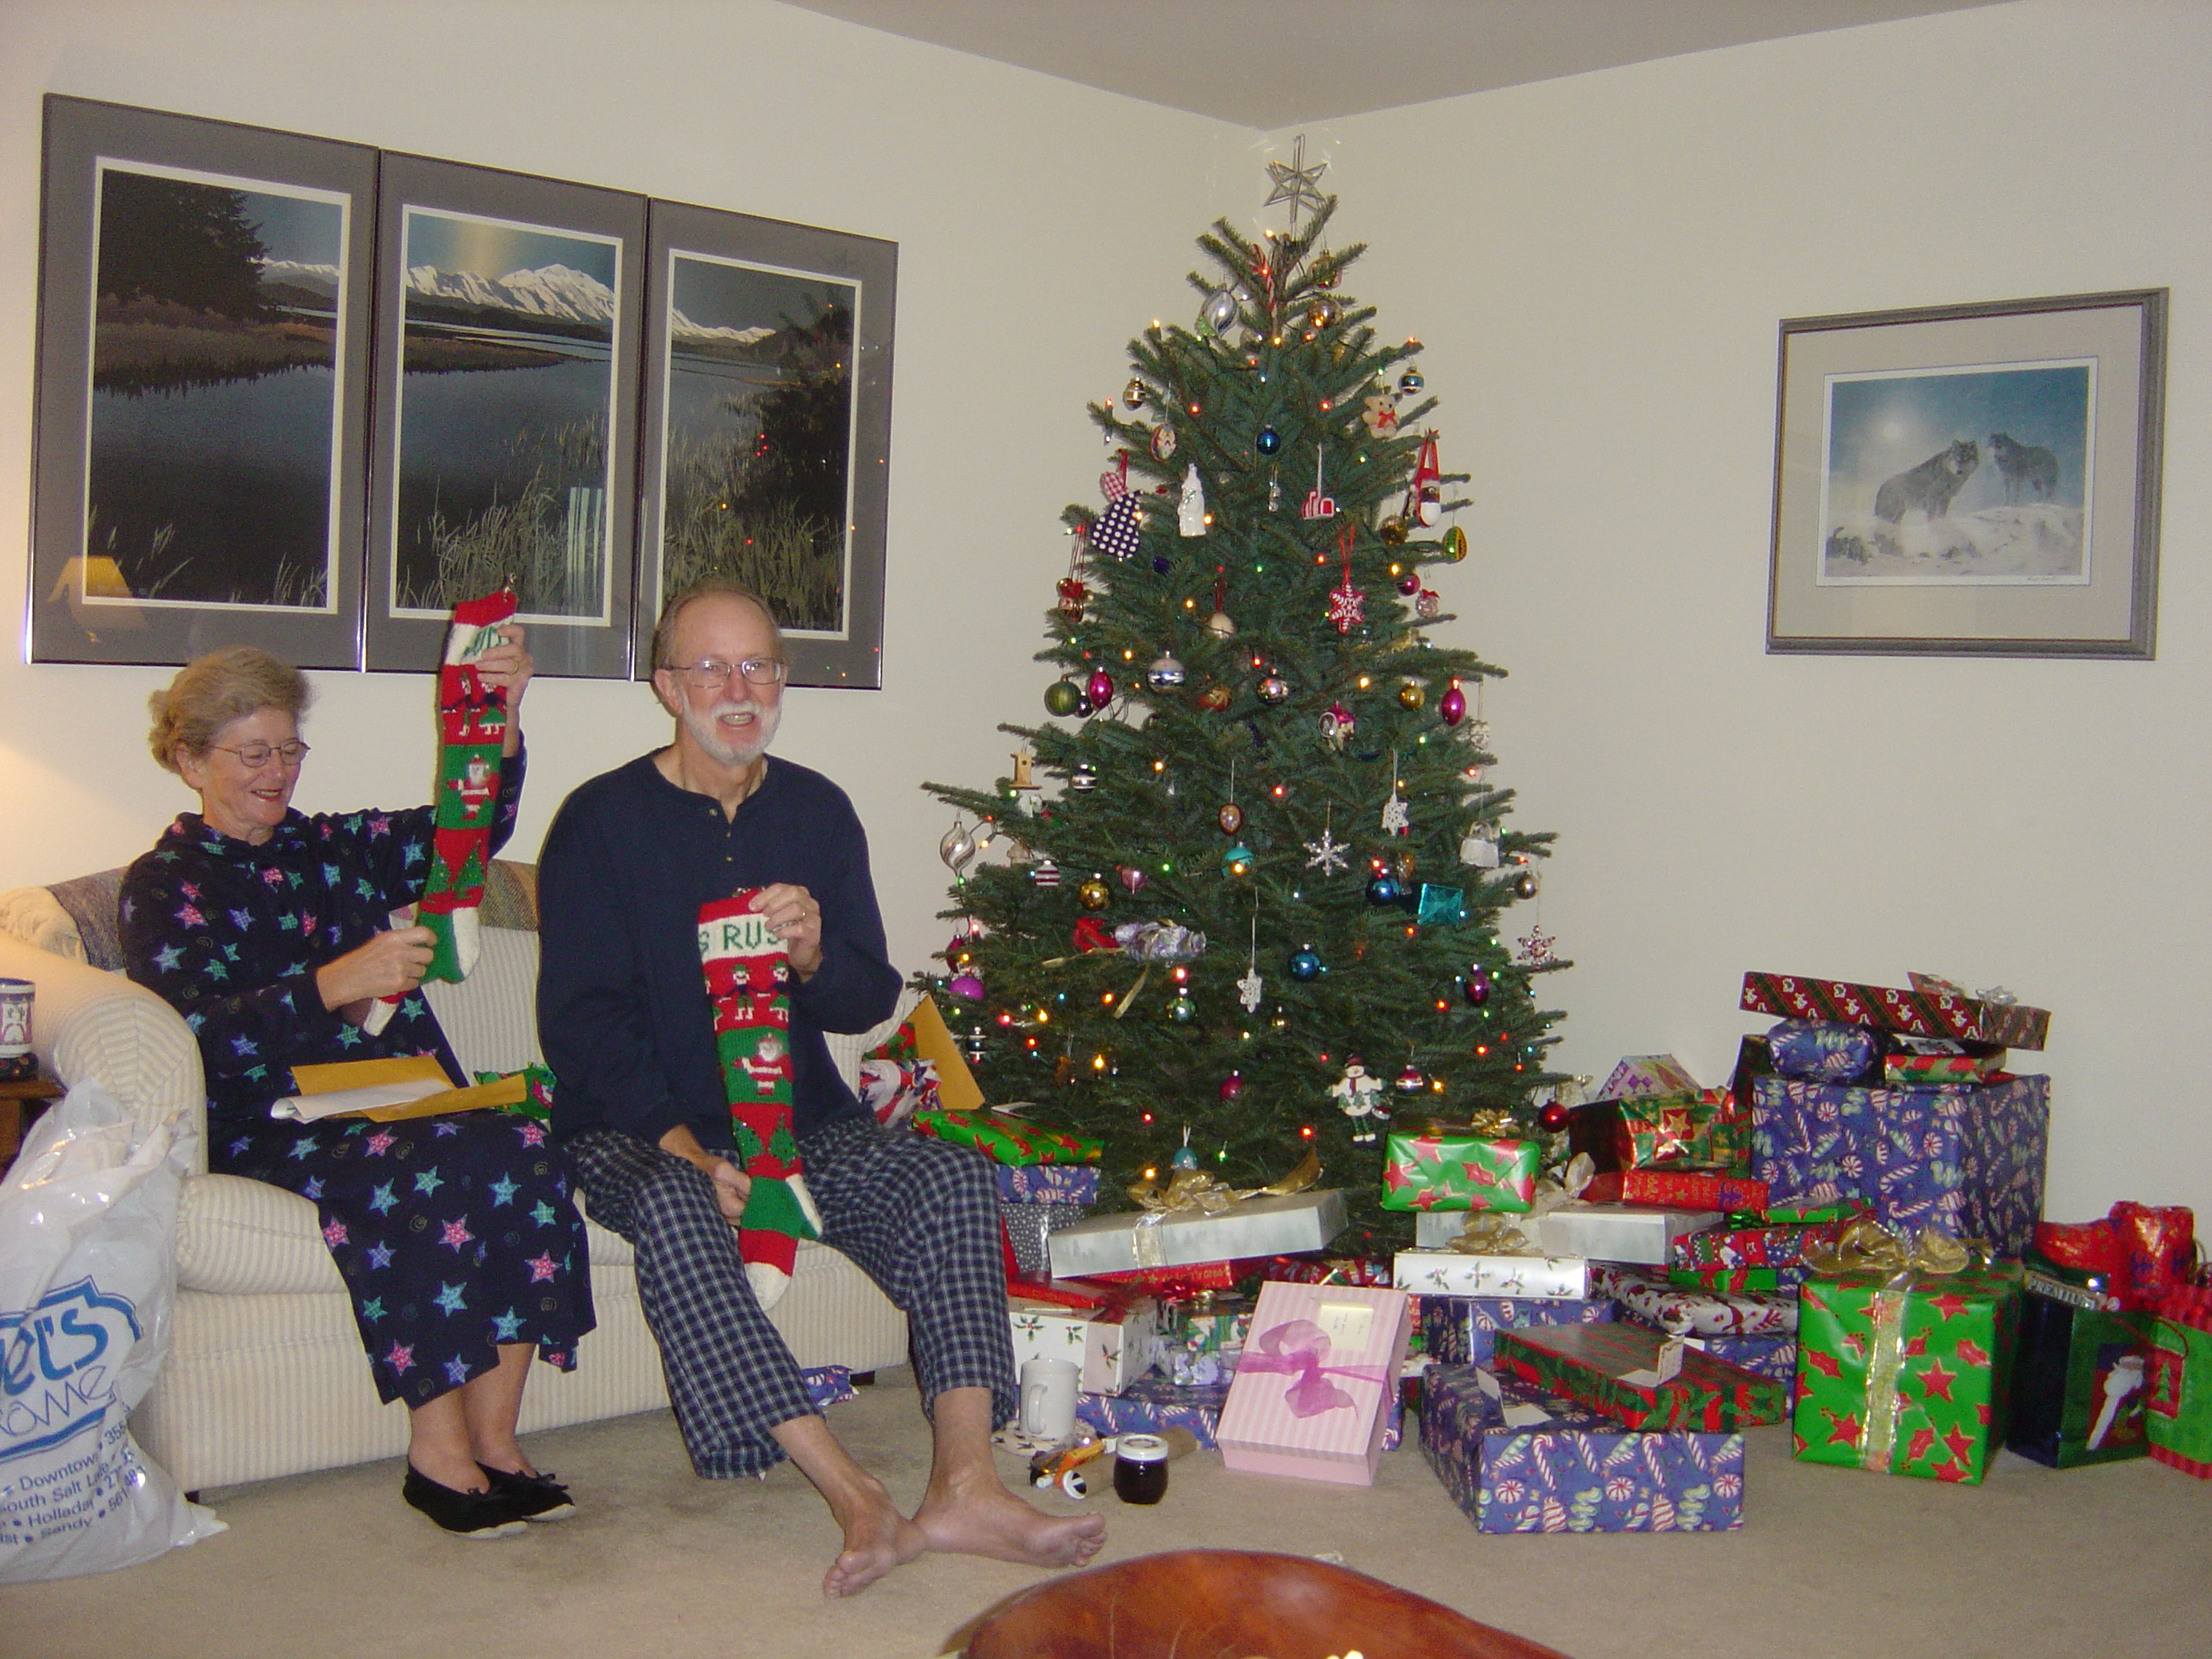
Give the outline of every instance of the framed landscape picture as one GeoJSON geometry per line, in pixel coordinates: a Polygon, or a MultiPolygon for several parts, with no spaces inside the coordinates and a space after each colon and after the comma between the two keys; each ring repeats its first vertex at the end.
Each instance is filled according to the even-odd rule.
{"type": "Polygon", "coordinates": [[[377,152],[359,145],[50,95],[46,117],[30,628],[33,660],[179,664],[224,644],[256,643],[301,666],[358,667],[362,653],[359,553],[365,505],[365,400],[377,152]]]}
{"type": "Polygon", "coordinates": [[[879,689],[896,245],[885,241],[742,215],[653,201],[650,211],[635,662],[639,678],[650,677],[650,641],[663,599],[702,574],[732,575],[766,598],[783,628],[795,684],[879,689]]]}
{"type": "Polygon", "coordinates": [[[2160,289],[1790,320],[1782,323],[1768,651],[2151,657],[2154,649],[2166,291],[2160,289]]]}
{"type": "Polygon", "coordinates": [[[539,673],[622,678],[630,672],[637,392],[645,199],[631,194],[409,155],[385,155],[380,174],[376,394],[368,567],[368,665],[374,669],[429,669],[440,660],[447,614],[456,602],[513,584],[539,673]]]}

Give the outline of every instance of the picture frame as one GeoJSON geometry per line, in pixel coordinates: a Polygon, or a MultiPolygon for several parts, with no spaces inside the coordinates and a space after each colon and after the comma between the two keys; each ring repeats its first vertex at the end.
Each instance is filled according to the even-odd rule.
{"type": "Polygon", "coordinates": [[[2087,657],[2149,659],[2154,655],[2167,290],[2154,289],[1787,319],[1781,322],[1767,652],[2087,657]]]}
{"type": "Polygon", "coordinates": [[[630,674],[635,578],[636,445],[646,198],[631,193],[410,155],[385,153],[379,176],[378,278],[367,566],[366,663],[373,670],[429,670],[441,661],[452,605],[512,582],[538,674],[623,679],[630,674]]]}
{"type": "Polygon", "coordinates": [[[179,665],[222,646],[251,642],[303,667],[358,668],[362,652],[361,573],[377,153],[372,147],[49,94],[46,98],[28,628],[32,661],[179,665]]]}
{"type": "Polygon", "coordinates": [[[793,685],[880,690],[897,245],[890,241],[740,214],[653,200],[649,211],[635,662],[638,678],[651,678],[651,640],[664,598],[699,574],[730,574],[767,599],[781,627],[793,685]]]}

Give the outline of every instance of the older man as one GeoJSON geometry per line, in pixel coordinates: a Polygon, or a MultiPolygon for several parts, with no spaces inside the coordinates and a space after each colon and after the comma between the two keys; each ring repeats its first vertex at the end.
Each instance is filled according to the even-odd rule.
{"type": "Polygon", "coordinates": [[[889,1016],[900,980],[889,963],[861,827],[844,792],[817,772],[769,756],[787,670],[779,629],[763,602],[734,583],[708,580],[671,599],[655,631],[653,689],[676,721],[673,743],[576,788],[557,814],[542,852],[539,1019],[543,1048],[558,1080],[553,1124],[574,1164],[592,1217],[633,1241],[644,1312],[660,1346],[676,1414],[696,1471],[709,1478],[760,1473],[787,1455],[822,1493],[845,1535],[823,1593],[846,1595],[928,1549],[1049,1565],[1081,1565],[1103,1541],[1101,1518],[1045,1516],[999,1480],[988,1437],[1016,1405],[993,1181],[973,1153],[876,1125],[833,1067],[822,1033],[864,1030],[889,1016]],[[796,1138],[823,1241],[853,1258],[908,1315],[934,1453],[929,1486],[911,1520],[838,1443],[805,1393],[798,1365],[758,1303],[734,1233],[750,1185],[732,1160],[732,1118],[697,949],[700,908],[745,888],[789,960],[788,1042],[796,1138]]]}

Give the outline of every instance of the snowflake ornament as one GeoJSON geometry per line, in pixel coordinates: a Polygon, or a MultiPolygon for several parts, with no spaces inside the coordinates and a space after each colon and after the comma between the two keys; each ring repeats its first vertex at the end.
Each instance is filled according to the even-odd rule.
{"type": "Polygon", "coordinates": [[[1364,622],[1364,592],[1352,583],[1347,566],[1342,584],[1329,593],[1330,604],[1328,618],[1340,634],[1347,634],[1354,625],[1364,622]]]}
{"type": "Polygon", "coordinates": [[[1326,826],[1323,835],[1318,841],[1304,843],[1304,850],[1310,855],[1306,861],[1308,867],[1317,867],[1326,875],[1336,873],[1347,867],[1348,843],[1337,843],[1326,826]]]}
{"type": "Polygon", "coordinates": [[[1255,965],[1248,968],[1248,972],[1237,981],[1239,1001],[1248,1012],[1256,1012],[1262,997],[1264,983],[1255,965]]]}
{"type": "Polygon", "coordinates": [[[1534,927],[1530,934],[1519,938],[1520,951],[1516,959],[1522,965],[1536,966],[1547,965],[1553,961],[1553,947],[1556,941],[1555,937],[1543,933],[1540,924],[1534,927]]]}
{"type": "Polygon", "coordinates": [[[1381,827],[1385,833],[1404,836],[1410,833],[1410,817],[1407,804],[1397,792],[1394,784],[1393,793],[1382,807],[1381,827]]]}

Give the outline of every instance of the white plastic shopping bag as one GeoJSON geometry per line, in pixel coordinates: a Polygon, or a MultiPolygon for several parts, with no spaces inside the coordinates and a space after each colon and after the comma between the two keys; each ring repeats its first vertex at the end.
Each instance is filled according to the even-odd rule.
{"type": "Polygon", "coordinates": [[[182,1115],[142,1136],[118,1101],[97,1084],[79,1084],[33,1128],[0,1188],[0,1582],[68,1577],[133,1565],[225,1528],[211,1512],[185,1501],[166,1473],[143,1455],[127,1430],[127,1414],[152,1384],[167,1343],[174,1292],[174,1250],[185,1164],[182,1115]]]}

